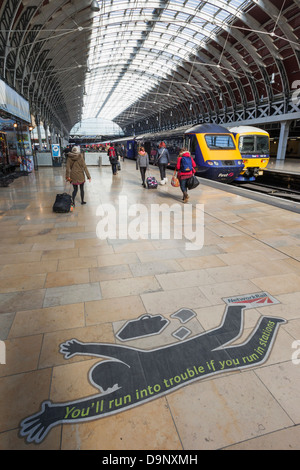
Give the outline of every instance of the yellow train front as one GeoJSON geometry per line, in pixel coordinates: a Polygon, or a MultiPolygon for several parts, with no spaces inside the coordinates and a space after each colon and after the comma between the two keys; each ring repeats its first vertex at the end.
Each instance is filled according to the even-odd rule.
{"type": "Polygon", "coordinates": [[[239,126],[228,129],[233,134],[237,146],[240,152],[244,164],[244,168],[241,173],[234,181],[245,182],[255,181],[256,177],[262,175],[269,161],[270,155],[269,156],[270,140],[269,132],[259,128],[250,126],[239,126]]]}
{"type": "Polygon", "coordinates": [[[197,167],[197,173],[201,176],[205,178],[226,183],[230,183],[237,179],[244,167],[240,152],[237,148],[233,135],[224,127],[214,124],[200,124],[186,131],[184,141],[185,145],[193,156],[197,167]]]}

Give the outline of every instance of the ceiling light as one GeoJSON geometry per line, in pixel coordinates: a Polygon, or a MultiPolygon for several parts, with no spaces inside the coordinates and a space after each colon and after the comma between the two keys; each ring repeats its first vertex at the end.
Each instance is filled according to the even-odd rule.
{"type": "Polygon", "coordinates": [[[91,4],[91,10],[94,12],[99,12],[100,10],[97,0],[93,0],[91,4]]]}

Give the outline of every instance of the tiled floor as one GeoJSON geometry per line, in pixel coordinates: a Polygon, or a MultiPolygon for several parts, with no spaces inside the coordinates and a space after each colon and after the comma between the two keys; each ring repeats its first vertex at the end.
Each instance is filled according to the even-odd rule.
{"type": "MultiPolygon", "coordinates": [[[[64,189],[63,168],[42,168],[34,174],[17,179],[7,188],[0,188],[0,339],[6,342],[6,364],[0,364],[0,449],[104,449],[115,450],[274,449],[300,449],[300,367],[297,363],[300,356],[300,294],[300,215],[203,185],[189,194],[194,223],[204,210],[204,246],[199,250],[186,250],[186,239],[153,237],[151,230],[146,239],[99,239],[99,224],[102,207],[119,208],[120,196],[127,197],[128,208],[138,203],[150,213],[151,204],[177,204],[183,212],[180,190],[167,185],[151,191],[142,187],[133,162],[125,161],[121,173],[112,178],[110,168],[90,168],[92,183],[86,183],[86,206],[77,203],[74,213],[56,214],[51,211],[55,195],[64,189]],[[180,355],[171,355],[176,346],[192,344],[191,338],[207,338],[206,331],[217,329],[222,322],[226,306],[224,298],[266,292],[279,303],[259,305],[244,310],[244,322],[240,337],[233,342],[237,351],[251,339],[253,330],[263,318],[285,319],[286,323],[279,324],[266,361],[201,376],[200,367],[209,356],[205,347],[202,355],[193,354],[185,373],[197,362],[199,369],[193,380],[143,403],[90,419],[84,419],[90,411],[87,406],[78,418],[77,411],[80,402],[95,397],[90,409],[99,405],[101,396],[95,385],[89,379],[89,373],[98,362],[110,356],[77,355],[67,358],[60,350],[60,345],[72,339],[93,345],[101,343],[126,347],[126,351],[170,351],[165,364],[158,363],[166,377],[181,378],[171,374],[175,359],[186,360],[180,355]],[[72,423],[53,422],[39,443],[27,443],[28,435],[20,436],[21,421],[41,411],[44,402],[49,400],[54,405],[66,403],[65,416],[77,417],[72,423]],[[135,321],[143,315],[160,316],[165,326],[160,333],[122,341],[118,335],[127,321],[135,321]],[[182,308],[191,309],[195,315],[184,324],[171,314],[182,308]],[[181,339],[173,334],[179,330],[188,336],[181,339]]],[[[104,361],[104,380],[110,375],[110,368],[121,363],[104,361]]],[[[117,218],[117,230],[125,230],[125,219],[117,218]]]]}

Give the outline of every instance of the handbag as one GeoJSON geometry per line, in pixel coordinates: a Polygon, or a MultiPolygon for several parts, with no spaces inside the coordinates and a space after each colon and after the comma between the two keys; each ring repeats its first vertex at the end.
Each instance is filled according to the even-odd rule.
{"type": "Polygon", "coordinates": [[[175,170],[171,180],[171,185],[174,187],[178,187],[180,185],[179,180],[176,175],[176,170],[175,170]]]}
{"type": "Polygon", "coordinates": [[[191,190],[197,187],[200,183],[198,179],[193,175],[193,176],[188,179],[187,183],[187,187],[190,191],[191,190]]]}

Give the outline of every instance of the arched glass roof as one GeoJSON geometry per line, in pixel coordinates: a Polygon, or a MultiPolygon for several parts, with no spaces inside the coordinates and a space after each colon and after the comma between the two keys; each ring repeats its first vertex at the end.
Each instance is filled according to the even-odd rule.
{"type": "MultiPolygon", "coordinates": [[[[193,0],[175,0],[163,2],[148,1],[146,2],[113,0],[108,2],[99,1],[100,12],[94,17],[88,62],[90,72],[87,77],[85,87],[87,95],[85,99],[84,117],[93,116],[104,116],[113,119],[137,101],[149,103],[156,104],[160,97],[156,89],[161,84],[170,84],[169,100],[177,98],[177,92],[172,93],[172,74],[178,67],[191,59],[201,47],[205,49],[210,39],[215,39],[220,28],[231,21],[237,14],[241,14],[251,4],[251,0],[214,0],[210,2],[193,0]]],[[[209,65],[221,68],[219,55],[209,65]]],[[[229,70],[234,73],[233,68],[229,66],[229,70]]]]}
{"type": "Polygon", "coordinates": [[[42,121],[67,135],[75,124],[87,118],[103,118],[113,120],[128,133],[134,128],[145,131],[210,121],[221,123],[284,114],[297,116],[300,111],[297,89],[300,85],[300,0],[96,0],[98,11],[91,9],[92,0],[3,0],[0,4],[0,74],[4,81],[28,101],[37,122],[42,121]]]}

